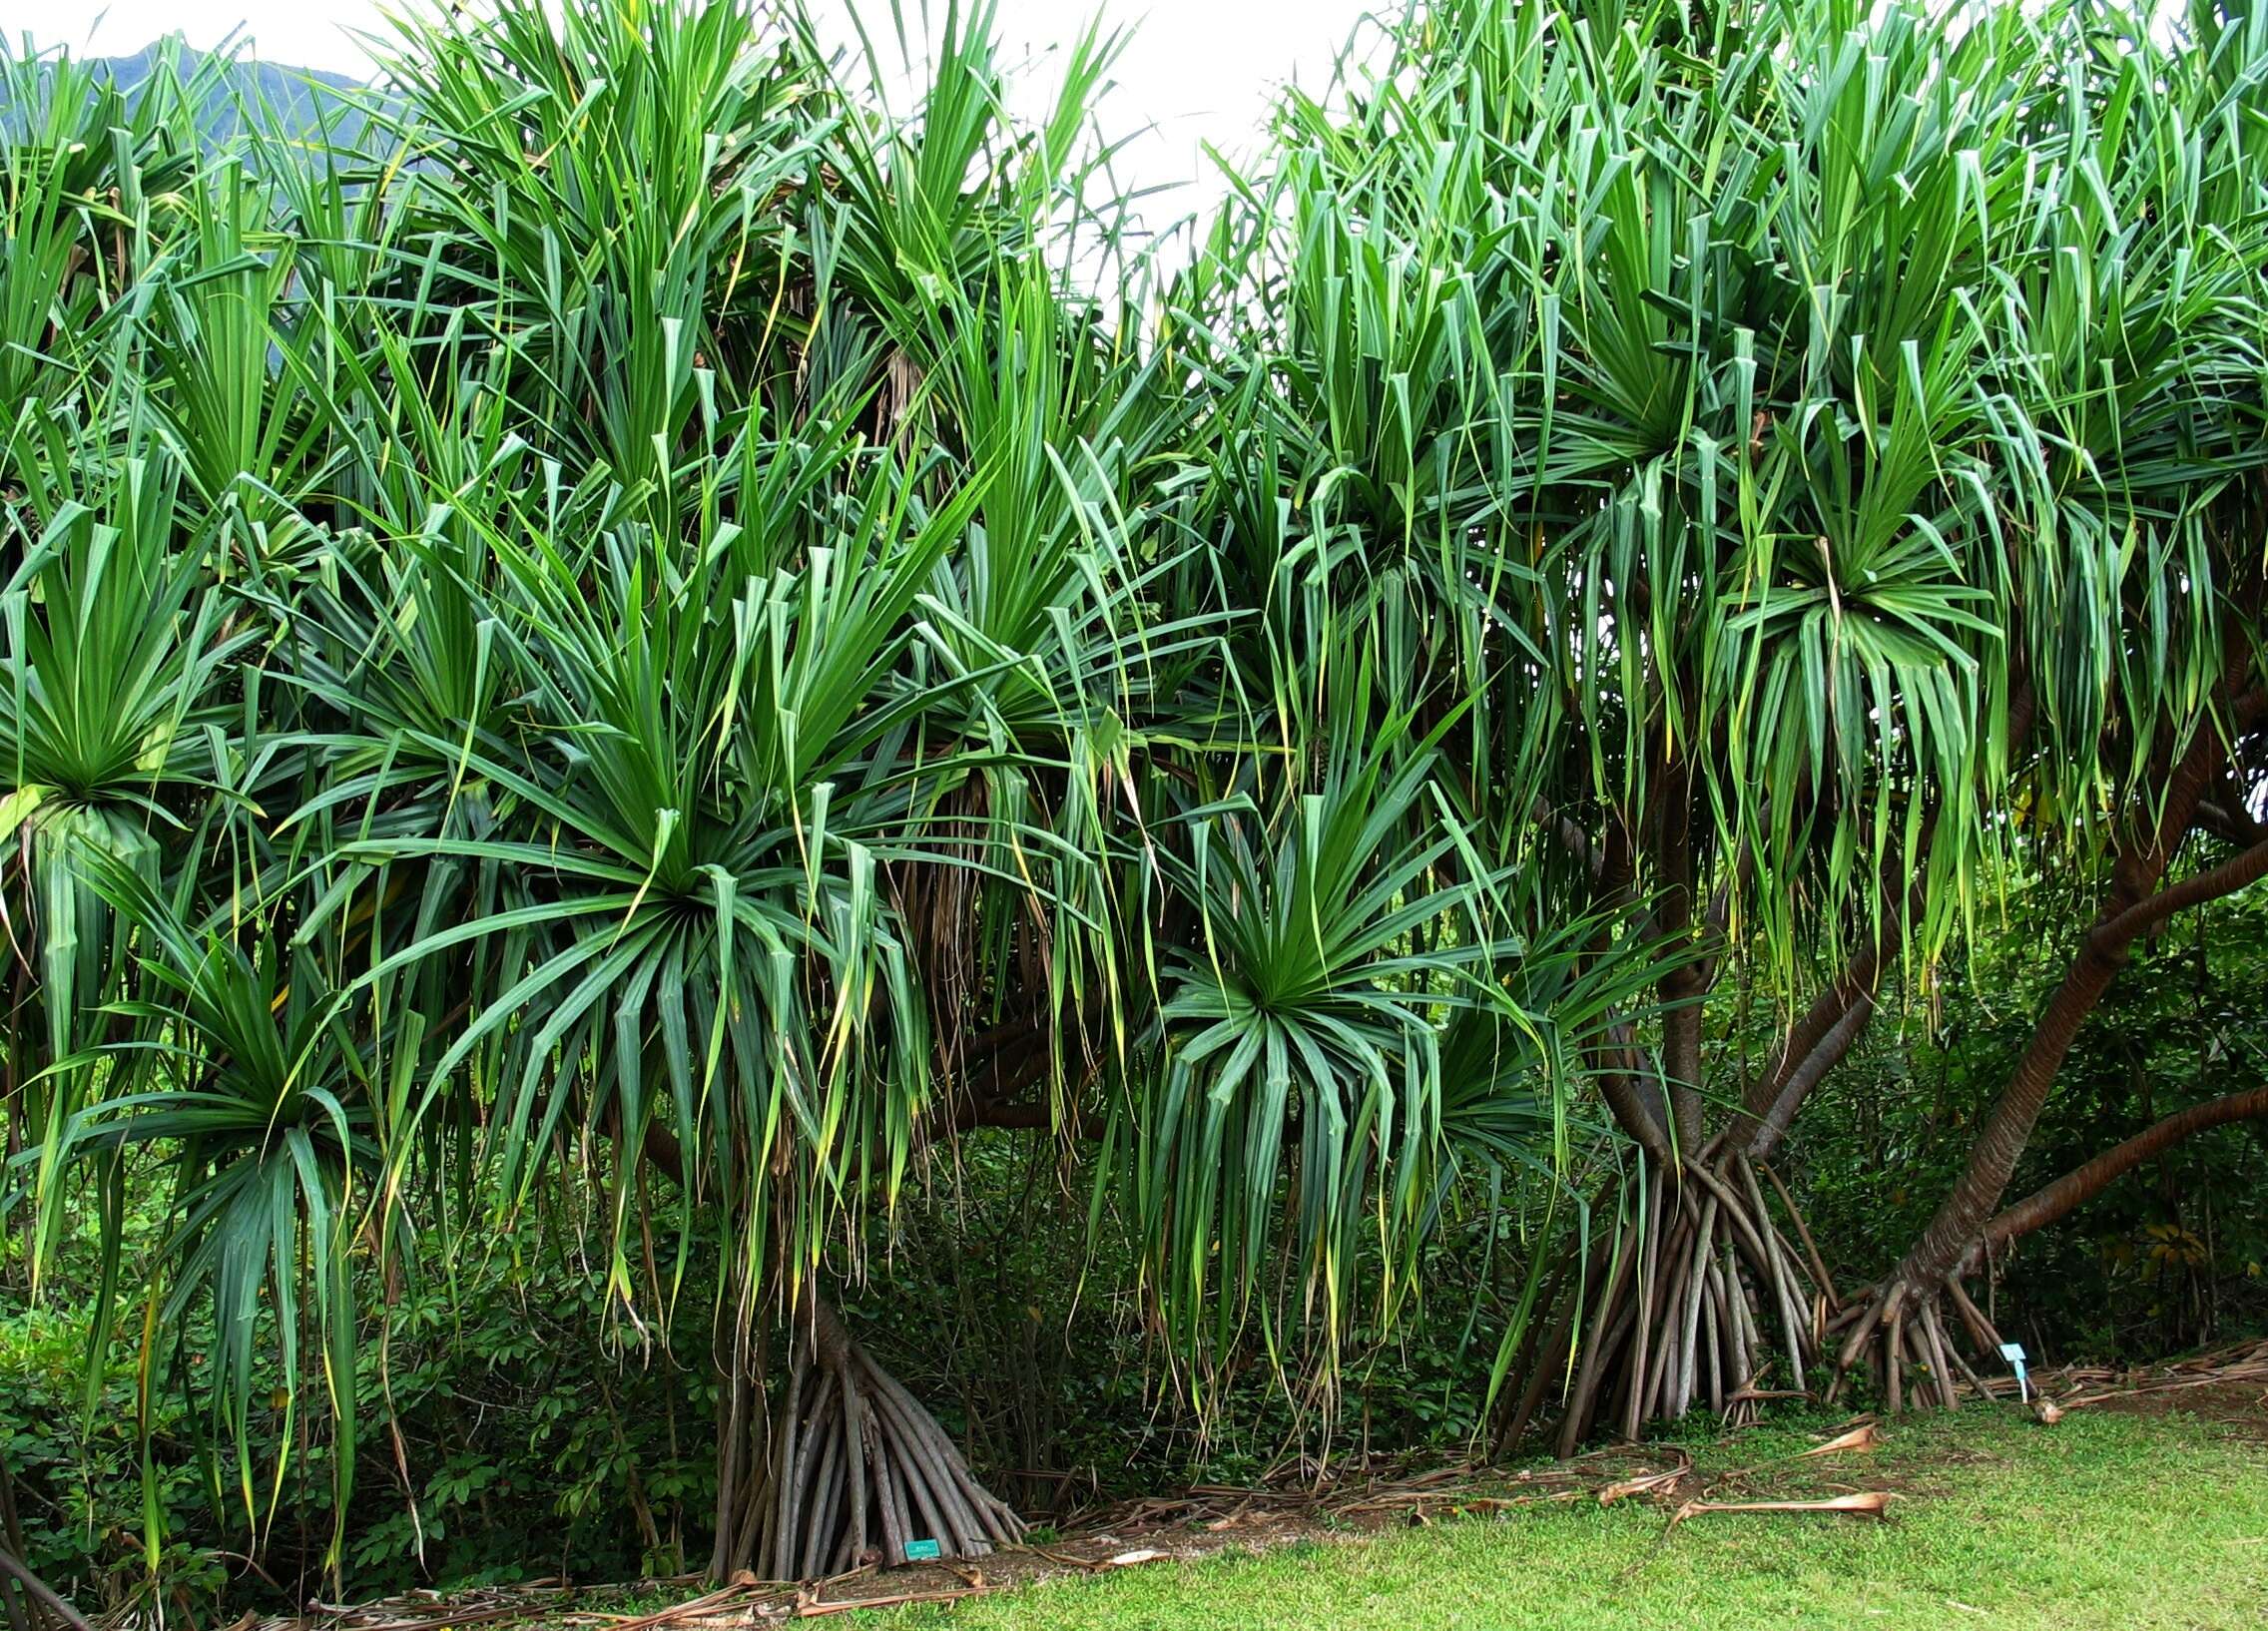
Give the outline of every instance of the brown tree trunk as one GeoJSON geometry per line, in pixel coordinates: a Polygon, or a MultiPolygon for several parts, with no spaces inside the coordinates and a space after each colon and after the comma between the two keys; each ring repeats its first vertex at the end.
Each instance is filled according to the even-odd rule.
{"type": "MultiPolygon", "coordinates": [[[[1885,875],[1879,889],[1887,903],[1870,938],[1787,1031],[1770,1072],[1748,1085],[1742,1109],[1729,1131],[1728,1144],[1759,1161],[1772,1156],[1813,1088],[1848,1055],[1872,1021],[1886,963],[1901,941],[1908,921],[1926,905],[1927,873],[1923,870],[1896,895],[1897,879],[1885,875]]],[[[1935,806],[1925,814],[1920,842],[1926,848],[1937,824],[1935,806]]]]}
{"type": "Polygon", "coordinates": [[[1769,1160],[1789,1131],[1795,1116],[1819,1082],[1846,1057],[1869,1026],[1878,1008],[1872,992],[1859,992],[1823,1037],[1781,1083],[1779,1091],[1760,1123],[1756,1122],[1744,1148],[1751,1160],[1769,1160]]]}
{"type": "Polygon", "coordinates": [[[2159,819],[2146,841],[2118,857],[2109,897],[2082,942],[1973,1150],[1967,1167],[1895,1277],[1917,1286],[1938,1287],[1978,1237],[2001,1199],[2073,1040],[2117,975],[2138,936],[2182,907],[2241,887],[2268,870],[2268,844],[2258,845],[2235,861],[2153,894],[2227,752],[2210,726],[2204,726],[2183,756],[2167,785],[2159,819]]]}
{"type": "Polygon", "coordinates": [[[2204,1130],[2239,1120],[2268,1117],[2268,1085],[2210,1100],[2165,1117],[2143,1131],[2095,1157],[1991,1218],[1962,1266],[1964,1272],[1975,1267],[1981,1259],[2022,1236],[2049,1225],[2100,1195],[2114,1180],[2173,1145],[2204,1130]]]}
{"type": "Polygon", "coordinates": [[[1739,1147],[1707,1141],[1703,1115],[1703,1003],[1722,958],[1736,893],[1748,871],[1742,856],[1696,919],[1700,862],[1693,832],[1690,772],[1667,766],[1633,846],[1612,829],[1595,845],[1577,824],[1538,806],[1535,815],[1587,868],[1597,904],[1622,898],[1633,848],[1644,851],[1659,886],[1647,939],[1685,953],[1658,986],[1664,1005],[1661,1068],[1657,1074],[1629,1021],[1611,1024],[1596,1059],[1602,1099],[1638,1152],[1623,1186],[1627,1229],[1588,1263],[1571,1264],[1533,1374],[1510,1413],[1511,1436],[1530,1424],[1551,1377],[1576,1360],[1556,1440],[1566,1453],[1600,1425],[1633,1435],[1645,1420],[1676,1419],[1703,1405],[1733,1421],[1753,1414],[1764,1367],[1785,1362],[1784,1386],[1799,1390],[1825,1309],[1833,1300],[1776,1225],[1753,1167],[1739,1147]]]}
{"type": "Polygon", "coordinates": [[[2167,888],[2158,887],[2233,747],[2261,718],[2268,696],[2256,689],[2230,701],[2228,737],[2204,721],[2165,779],[2149,831],[2114,855],[2111,886],[1975,1145],[1964,1171],[1896,1270],[1858,1310],[1837,1358],[1833,1397],[1864,1354],[1879,1359],[1891,1409],[1901,1407],[1901,1369],[1909,1363],[1927,1366],[1942,1403],[1954,1397],[1936,1345],[1938,1300],[1984,1236],[2074,1039],[2124,963],[2135,940],[2183,908],[2239,889],[2268,872],[2268,841],[2167,888]],[[1934,1341],[1917,1340],[1918,1326],[1934,1341]]]}
{"type": "MultiPolygon", "coordinates": [[[[1663,1067],[1677,1148],[1689,1160],[1702,1146],[1703,1001],[1710,984],[1708,955],[1697,950],[1692,960],[1679,963],[1663,979],[1659,993],[1663,999],[1663,1067]]],[[[1660,883],[1654,939],[1665,946],[1688,943],[1695,928],[1693,902],[1695,862],[1691,816],[1692,787],[1690,769],[1666,767],[1655,845],[1655,864],[1660,883]]]]}

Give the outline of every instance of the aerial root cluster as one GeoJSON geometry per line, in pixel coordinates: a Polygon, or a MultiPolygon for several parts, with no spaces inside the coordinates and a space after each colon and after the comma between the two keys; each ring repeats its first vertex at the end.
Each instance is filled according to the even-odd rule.
{"type": "Polygon", "coordinates": [[[1009,1506],[982,1487],[942,1428],[897,1380],[850,1339],[832,1310],[819,1303],[810,1322],[798,1321],[786,1397],[774,1423],[768,1497],[748,1515],[764,1527],[752,1555],[771,1578],[787,1580],[838,1574],[866,1563],[905,1563],[910,1542],[935,1540],[940,1557],[976,1557],[1021,1538],[1025,1524],[1009,1506]]]}

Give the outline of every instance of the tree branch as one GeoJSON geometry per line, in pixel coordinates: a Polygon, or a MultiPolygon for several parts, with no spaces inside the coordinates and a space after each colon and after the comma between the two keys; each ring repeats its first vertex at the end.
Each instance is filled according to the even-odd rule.
{"type": "MultiPolygon", "coordinates": [[[[1788,1031],[1772,1071],[1748,1087],[1743,1112],[1732,1128],[1732,1140],[1760,1159],[1778,1146],[1810,1091],[1853,1047],[1873,1018],[1886,950],[1900,938],[1905,922],[1926,904],[1927,869],[1913,876],[1904,895],[1890,904],[1876,925],[1873,940],[1855,955],[1788,1031]]],[[[1933,839],[1938,810],[1927,811],[1920,836],[1924,847],[1933,839]]]]}
{"type": "Polygon", "coordinates": [[[1880,955],[1877,947],[1871,946],[1856,955],[1789,1028],[1772,1070],[1752,1083],[1746,1096],[1746,1113],[1752,1119],[1760,1121],[1778,1105],[1790,1080],[1806,1065],[1858,1003],[1868,1001],[1879,984],[1880,955]]]}
{"type": "Polygon", "coordinates": [[[2186,907],[2236,892],[2268,873],[2268,839],[2264,839],[2230,859],[2147,896],[2089,932],[2100,943],[2107,954],[2115,954],[2148,929],[2186,907]]]}
{"type": "Polygon", "coordinates": [[[20,1562],[5,1548],[0,1548],[0,1573],[11,1577],[31,1600],[55,1616],[72,1631],[92,1631],[87,1620],[66,1600],[20,1562]]]}
{"type": "MultiPolygon", "coordinates": [[[[1968,1162],[1895,1275],[1894,1284],[1937,1286],[1963,1260],[1996,1209],[2074,1038],[2115,978],[2134,933],[2191,899],[2208,897],[2180,886],[2151,895],[2229,750],[2210,722],[2201,723],[2167,777],[2158,818],[2143,844],[2121,849],[2111,868],[2114,881],[2094,926],[2085,936],[1972,1148],[1968,1162]],[[2127,918],[2139,905],[2169,902],[2141,918],[2127,918]]],[[[2259,715],[2264,695],[2254,691],[2230,703],[2233,730],[2259,715]]]]}
{"type": "Polygon", "coordinates": [[[2195,823],[2198,828],[2240,845],[2247,845],[2268,836],[2268,828],[2252,818],[2249,813],[2241,807],[2216,801],[2203,801],[2198,807],[2195,823]]]}
{"type": "Polygon", "coordinates": [[[1787,1133],[1798,1110],[1821,1079],[1845,1057],[1873,1019],[1877,1006],[1872,993],[1862,990],[1794,1070],[1789,1072],[1776,1098],[1746,1143],[1749,1159],[1759,1161],[1769,1158],[1787,1133]]]}
{"type": "Polygon", "coordinates": [[[2268,1117],[2268,1086],[2261,1086],[2198,1104],[2169,1116],[2095,1157],[1991,1218],[1964,1268],[1973,1267],[1979,1257],[2054,1222],[2098,1196],[2111,1182],[2170,1146],[2204,1130],[2238,1120],[2268,1117]]]}

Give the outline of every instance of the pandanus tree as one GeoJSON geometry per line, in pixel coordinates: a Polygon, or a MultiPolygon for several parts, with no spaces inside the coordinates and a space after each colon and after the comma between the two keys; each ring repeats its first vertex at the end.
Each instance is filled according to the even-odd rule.
{"type": "MultiPolygon", "coordinates": [[[[1560,1446],[1706,1403],[1730,1414],[1868,1357],[1894,1403],[1917,1362],[1945,1401],[1959,1362],[1934,1311],[1941,1291],[1988,1338],[1951,1273],[2015,1221],[1990,1219],[2062,1052],[2129,942],[2177,909],[2260,875],[2250,824],[2258,774],[2261,198],[2249,181],[2259,28],[2205,16],[2174,45],[2113,9],[1523,7],[1476,2],[1425,8],[1336,100],[1291,103],[1282,126],[1293,193],[1279,305],[1286,457],[1365,542],[1363,582],[1424,582],[1433,610],[1483,608],[1428,630],[1470,701],[1461,741],[1569,906],[1627,905],[1657,973],[1658,1021],[1605,1030],[1590,1062],[1632,1162],[1611,1203],[1624,1225],[1570,1265],[1555,1312],[1526,1336],[1527,1384],[1499,1401],[1510,1435],[1556,1401],[1560,1446]],[[2009,865],[2108,871],[2108,902],[1947,1209],[1885,1289],[1845,1300],[1770,1159],[1894,984],[1912,989],[1955,936],[1974,926],[2009,865]],[[1782,1039],[1756,1062],[1708,1045],[1708,993],[1725,969],[1782,997],[1782,1039]]],[[[2027,1222],[2077,1200],[2075,1183],[2029,1204],[2027,1222]]]]}
{"type": "Polygon", "coordinates": [[[124,1186],[170,1176],[169,1232],[143,1277],[154,1377],[195,1393],[220,1427],[213,1494],[257,1528],[319,1419],[342,1525],[360,1437],[352,1372],[441,1230],[536,1230],[560,1195],[589,1202],[609,1316],[632,1340],[701,1348],[718,1397],[713,1573],[788,1577],[1012,1539],[1020,1524],[831,1301],[868,1273],[906,1185],[985,1129],[1046,1141],[1130,1239],[1160,1363],[1198,1406],[1254,1361],[1329,1408],[1345,1348],[1420,1304],[1426,1242],[1462,1206],[1536,1203],[1547,1223],[1498,1337],[1499,1430],[1558,1413],[1560,1440],[1814,1386],[1829,1359],[1948,1397],[1965,1269],[2164,1142],[2255,1102],[2199,1107],[2014,1209],[1995,1212],[2069,1040],[2137,935],[2261,874],[2261,367],[2260,25],[2203,18],[2177,41],[2098,8],[1431,4],[1400,18],[1324,100],[1286,95],[1265,165],[1154,255],[1127,238],[1091,110],[1112,45],[1085,35],[1036,120],[1011,119],[985,9],[939,17],[917,106],[891,113],[874,62],[829,56],[813,23],[712,0],[504,4],[401,24],[348,138],[180,143],[87,90],[87,120],[131,119],[92,172],[62,111],[9,128],[3,376],[26,383],[3,464],[10,1185],[40,1263],[84,1186],[108,1248],[96,1362],[122,1315],[124,1186]],[[2101,913],[1943,1214],[1882,1289],[1839,1287],[1773,1159],[1874,1014],[1974,929],[2011,867],[2100,882],[2101,913]],[[1779,1041],[1754,1061],[1713,1040],[1711,992],[1728,975],[1777,1006],[1779,1041]],[[250,1402],[262,1343],[293,1414],[272,1442],[250,1402]]]}
{"type": "MultiPolygon", "coordinates": [[[[1995,1214],[2072,1041],[2136,944],[2184,911],[2268,876],[2268,842],[2258,822],[2268,705],[2262,598],[2268,566],[2260,506],[2263,253],[2257,120],[2258,62],[2268,39],[2258,17],[2198,15],[2198,45],[2176,54],[2137,49],[2133,24],[2088,33],[2086,94],[2066,94],[2058,134],[2073,176],[2103,179],[2101,195],[2039,210],[2035,239],[2000,272],[2001,315],[2014,365],[2003,394],[2025,405],[2008,420],[2032,456],[2010,494],[2008,641],[2022,663],[2008,731],[2019,758],[2021,813],[2053,848],[2063,825],[2099,900],[2075,934],[2068,967],[1939,1212],[1881,1288],[1863,1301],[1837,1356],[1838,1382],[1862,1355],[1881,1366],[1892,1406],[1900,1403],[1902,1367],[1920,1362],[1928,1394],[1949,1402],[1960,1351],[1942,1330],[1944,1299],[1988,1354],[1996,1337],[1959,1284],[1984,1253],[2087,1200],[2122,1167],[2112,1151],[2012,1210],[1995,1214]]],[[[2160,1135],[2211,1123],[2177,1114],[2160,1135]]]]}
{"type": "MultiPolygon", "coordinates": [[[[1108,42],[1073,52],[1059,104],[1029,128],[1009,120],[983,14],[946,20],[921,106],[893,119],[797,19],[775,26],[731,4],[534,5],[402,27],[350,147],[245,138],[130,215],[119,286],[80,290],[99,319],[42,333],[49,386],[9,445],[8,729],[24,865],[8,879],[18,981],[48,1035],[10,1090],[25,1149],[13,1191],[52,1220],[79,1183],[97,1184],[112,1276],[120,1275],[121,1185],[172,1170],[171,1232],[145,1280],[165,1376],[210,1404],[220,1431],[212,1494],[257,1532],[317,1416],[342,1524],[363,1425],[348,1378],[440,1229],[535,1229],[555,1193],[593,1197],[612,1316],[652,1341],[695,1323],[718,1380],[715,1574],[788,1575],[1000,1543],[1021,1525],[829,1304],[912,1174],[976,1128],[1094,1146],[1095,1203],[1133,1221],[1145,1300],[1194,1387],[1260,1348],[1328,1369],[1343,1333],[1412,1303],[1419,1243],[1471,1187],[1560,1172],[1593,1031],[1642,997],[1603,915],[1555,920],[1472,780],[1444,768],[1463,711],[1438,679],[1396,697],[1427,614],[1408,596],[1342,617],[1290,538],[1235,538],[1242,475],[1201,451],[1235,414],[1207,390],[1262,239],[1232,224],[1196,260],[1099,298],[1080,279],[1129,251],[1088,197],[1100,146],[1087,113],[1108,42]],[[280,1443],[265,1440],[250,1392],[264,1343],[296,1413],[280,1443]],[[718,1289],[696,1318],[679,1301],[703,1264],[718,1289]]],[[[97,1308],[99,1364],[127,1294],[114,1281],[97,1308]]]]}

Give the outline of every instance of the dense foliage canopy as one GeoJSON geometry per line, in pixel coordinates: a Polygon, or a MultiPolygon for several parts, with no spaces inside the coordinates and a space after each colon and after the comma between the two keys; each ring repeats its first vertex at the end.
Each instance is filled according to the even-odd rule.
{"type": "Polygon", "coordinates": [[[983,6],[931,16],[918,105],[889,106],[891,41],[831,57],[807,17],[719,0],[503,0],[397,26],[376,88],[210,139],[203,67],[121,93],[68,59],[11,61],[0,168],[0,826],[5,826],[7,1195],[32,1296],[74,1237],[97,1239],[90,1403],[115,1332],[139,1334],[144,1398],[176,1390],[212,1423],[211,1486],[258,1533],[317,1442],[340,1532],[371,1434],[349,1379],[429,1291],[432,1239],[520,1238],[572,1210],[583,1272],[619,1342],[695,1332],[722,1374],[717,1566],[764,1500],[766,1332],[832,1287],[900,1273],[885,1223],[984,1129],[1022,1129],[1087,1201],[1091,1263],[1137,1300],[1158,1370],[1202,1402],[1258,1358],[1294,1395],[1328,1404],[1348,1342],[1415,1317],[1444,1220],[1499,1208],[1525,1231],[1492,1353],[1500,1424],[1563,1400],[1567,1429],[1740,1404],[1760,1375],[1870,1366],[1896,1404],[1906,1363],[1953,1395],[1935,1299],[1960,1294],[2073,1036],[2136,939],[2262,875],[2268,18],[2161,25],[2106,5],[1434,1],[1361,34],[1328,94],[1285,93],[1267,155],[1206,218],[1145,238],[1095,116],[1115,42],[1089,32],[1019,121],[983,6]],[[1883,1001],[1926,1015],[1943,965],[1978,968],[2013,892],[2082,942],[1978,1145],[1877,1295],[1843,1298],[1766,1158],[1883,1001]],[[1738,1024],[1705,1026],[1720,977],[1742,992],[1738,1024]],[[120,1247],[155,1204],[161,1240],[120,1247]]]}

